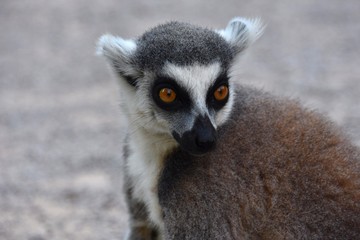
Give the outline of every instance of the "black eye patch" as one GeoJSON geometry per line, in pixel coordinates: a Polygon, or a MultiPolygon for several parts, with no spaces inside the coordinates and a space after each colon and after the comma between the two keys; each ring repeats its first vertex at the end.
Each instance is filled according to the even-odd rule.
{"type": "Polygon", "coordinates": [[[190,109],[191,107],[191,102],[190,97],[186,90],[182,87],[177,84],[175,80],[169,77],[165,76],[158,76],[153,85],[152,90],[152,95],[153,99],[157,106],[164,110],[169,111],[177,111],[181,110],[190,109]],[[176,97],[174,101],[168,103],[161,100],[160,95],[161,90],[165,88],[166,89],[170,89],[174,91],[176,95],[176,97]]]}
{"type": "Polygon", "coordinates": [[[219,110],[227,103],[229,96],[228,94],[224,99],[220,101],[216,100],[214,94],[217,89],[222,86],[227,86],[225,87],[229,88],[229,77],[228,77],[226,71],[219,75],[219,76],[215,81],[213,85],[209,88],[207,95],[206,101],[208,108],[212,108],[216,110],[219,110]]]}

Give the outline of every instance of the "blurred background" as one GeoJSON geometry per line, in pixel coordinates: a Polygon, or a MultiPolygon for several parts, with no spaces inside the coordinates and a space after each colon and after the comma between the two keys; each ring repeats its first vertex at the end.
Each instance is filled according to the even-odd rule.
{"type": "Polygon", "coordinates": [[[122,141],[126,126],[119,107],[118,87],[113,73],[103,59],[95,56],[95,43],[100,35],[109,32],[129,39],[138,36],[151,27],[170,20],[179,20],[213,28],[223,28],[233,16],[261,17],[267,25],[264,35],[250,50],[239,65],[236,77],[239,82],[254,85],[277,94],[298,98],[308,107],[315,108],[327,115],[347,132],[356,144],[360,144],[360,0],[330,0],[324,1],[299,0],[287,1],[275,0],[241,1],[189,0],[172,2],[163,0],[148,1],[82,0],[75,1],[65,0],[49,1],[45,0],[23,1],[1,0],[0,5],[0,232],[0,239],[12,240],[25,239],[34,240],[57,239],[122,239],[127,227],[127,215],[122,193],[121,158],[122,141]]]}

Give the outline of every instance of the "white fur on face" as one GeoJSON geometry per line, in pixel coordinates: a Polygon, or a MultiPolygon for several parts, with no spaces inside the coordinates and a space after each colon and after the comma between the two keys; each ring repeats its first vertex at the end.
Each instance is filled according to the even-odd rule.
{"type": "Polygon", "coordinates": [[[204,65],[196,64],[189,66],[179,66],[174,64],[168,63],[163,67],[163,72],[170,77],[176,80],[178,84],[187,90],[194,105],[192,110],[194,116],[193,121],[187,124],[192,125],[187,128],[191,129],[196,117],[200,115],[209,116],[212,123],[215,128],[224,123],[227,119],[231,110],[233,101],[233,92],[231,89],[231,84],[229,81],[230,93],[228,103],[220,110],[216,113],[214,118],[211,118],[208,107],[206,103],[206,99],[209,90],[212,86],[219,75],[221,74],[222,70],[221,66],[219,62],[215,62],[208,65],[204,65]]]}

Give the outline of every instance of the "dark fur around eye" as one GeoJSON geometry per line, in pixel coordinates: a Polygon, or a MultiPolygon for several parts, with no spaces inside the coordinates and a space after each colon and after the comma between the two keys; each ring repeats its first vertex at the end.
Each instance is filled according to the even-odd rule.
{"type": "MultiPolygon", "coordinates": [[[[226,72],[223,73],[219,75],[219,76],[214,83],[209,89],[207,95],[207,100],[206,100],[208,108],[212,108],[215,110],[219,110],[223,107],[224,107],[228,100],[229,96],[229,93],[226,98],[220,101],[216,100],[214,96],[214,92],[221,86],[227,86],[229,89],[229,77],[228,77],[226,72]]],[[[229,91],[231,91],[230,88],[229,91]]]]}
{"type": "Polygon", "coordinates": [[[168,77],[164,77],[160,76],[155,81],[152,88],[152,95],[153,99],[157,106],[164,110],[169,111],[177,111],[191,108],[191,102],[189,94],[187,93],[185,89],[178,85],[174,79],[168,77]],[[169,88],[175,91],[176,95],[176,99],[172,102],[170,103],[166,103],[161,100],[159,94],[162,88],[169,88]]]}

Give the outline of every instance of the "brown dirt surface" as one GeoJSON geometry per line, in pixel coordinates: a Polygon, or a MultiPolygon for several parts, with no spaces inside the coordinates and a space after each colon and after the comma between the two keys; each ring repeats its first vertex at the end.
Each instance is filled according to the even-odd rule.
{"type": "Polygon", "coordinates": [[[285,1],[238,1],[199,1],[189,0],[174,2],[160,0],[152,1],[78,0],[47,1],[43,0],[25,1],[2,0],[0,7],[0,239],[12,240],[25,239],[33,240],[52,239],[122,239],[127,227],[127,215],[122,193],[121,158],[122,141],[126,126],[118,105],[118,88],[114,77],[104,60],[95,56],[95,43],[100,34],[111,33],[127,38],[138,36],[150,27],[171,20],[179,20],[220,29],[234,16],[261,17],[267,26],[263,36],[246,55],[239,66],[235,77],[241,82],[254,85],[275,93],[301,99],[306,106],[318,109],[344,128],[356,144],[360,144],[360,0],[340,1],[336,0],[320,1],[303,0],[285,1]]]}

